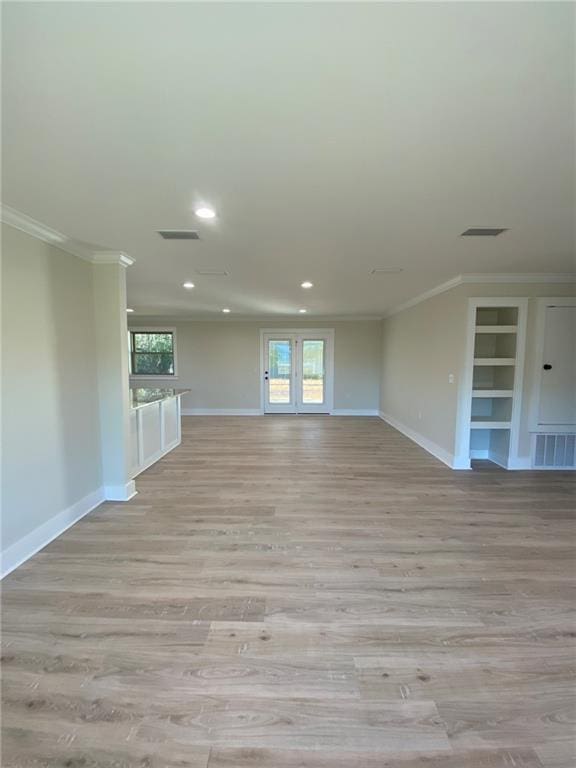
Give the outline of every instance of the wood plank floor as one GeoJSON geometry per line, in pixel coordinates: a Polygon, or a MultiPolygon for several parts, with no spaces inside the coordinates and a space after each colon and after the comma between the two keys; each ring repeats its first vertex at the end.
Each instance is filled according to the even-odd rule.
{"type": "Polygon", "coordinates": [[[3,767],[129,768],[574,768],[576,628],[574,621],[574,473],[506,472],[485,464],[473,472],[452,472],[377,418],[278,417],[187,417],[182,446],[138,478],[138,495],[127,504],[104,504],[6,579],[3,586],[3,767]]]}

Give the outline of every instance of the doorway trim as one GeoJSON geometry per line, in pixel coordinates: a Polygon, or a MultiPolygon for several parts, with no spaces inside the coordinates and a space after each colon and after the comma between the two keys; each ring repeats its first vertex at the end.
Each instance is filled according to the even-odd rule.
{"type": "Polygon", "coordinates": [[[334,409],[334,342],[335,332],[334,328],[310,328],[306,327],[294,328],[284,327],[282,328],[261,328],[259,337],[260,351],[260,365],[259,369],[260,381],[260,410],[263,415],[265,412],[265,389],[264,372],[266,369],[266,361],[265,334],[317,335],[321,338],[325,338],[327,342],[326,351],[326,412],[332,416],[334,409]]]}

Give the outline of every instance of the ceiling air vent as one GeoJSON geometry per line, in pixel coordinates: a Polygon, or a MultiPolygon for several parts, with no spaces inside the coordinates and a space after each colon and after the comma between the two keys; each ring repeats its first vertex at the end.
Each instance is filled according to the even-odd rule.
{"type": "Polygon", "coordinates": [[[158,233],[163,239],[172,240],[196,240],[200,239],[197,231],[193,230],[159,230],[158,233]]]}
{"type": "Polygon", "coordinates": [[[203,276],[228,276],[229,272],[224,269],[216,269],[218,268],[210,269],[204,269],[200,268],[196,270],[196,274],[203,276]]]}
{"type": "Polygon", "coordinates": [[[499,235],[508,230],[507,228],[500,228],[478,227],[473,227],[468,229],[461,233],[461,237],[495,237],[499,235]]]}
{"type": "Polygon", "coordinates": [[[403,270],[402,268],[394,267],[376,267],[370,270],[370,274],[374,275],[383,274],[397,274],[402,272],[403,270]]]}

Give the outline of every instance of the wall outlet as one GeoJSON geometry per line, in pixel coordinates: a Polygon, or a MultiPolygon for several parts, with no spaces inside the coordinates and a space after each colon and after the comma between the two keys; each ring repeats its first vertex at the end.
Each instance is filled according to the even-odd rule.
{"type": "Polygon", "coordinates": [[[448,376],[448,383],[450,384],[454,384],[455,380],[455,377],[453,373],[450,373],[448,376]]]}

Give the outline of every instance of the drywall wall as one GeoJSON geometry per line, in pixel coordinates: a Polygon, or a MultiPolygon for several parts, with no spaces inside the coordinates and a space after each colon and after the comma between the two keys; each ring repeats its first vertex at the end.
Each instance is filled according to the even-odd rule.
{"type": "Polygon", "coordinates": [[[2,453],[3,471],[2,494],[2,551],[6,549],[90,495],[98,493],[101,486],[101,470],[93,304],[93,265],[8,226],[2,226],[2,357],[3,375],[2,398],[2,453]]]}
{"type": "MultiPolygon", "coordinates": [[[[380,339],[380,321],[299,322],[295,321],[223,321],[159,322],[151,318],[130,318],[130,327],[175,327],[177,342],[177,380],[175,386],[189,388],[193,391],[183,398],[183,409],[250,410],[260,409],[260,329],[265,328],[316,328],[327,327],[335,329],[334,353],[334,408],[338,410],[365,411],[377,412],[379,405],[380,339]]],[[[155,386],[154,380],[138,380],[138,385],[155,386]]],[[[170,386],[163,380],[162,385],[170,386]]]]}
{"type": "Polygon", "coordinates": [[[529,297],[527,325],[527,341],[520,429],[519,457],[528,460],[530,449],[530,436],[529,432],[531,400],[534,389],[534,331],[536,320],[536,297],[574,296],[575,284],[523,284],[509,283],[489,284],[471,283],[460,285],[382,320],[382,343],[380,408],[382,415],[409,433],[413,433],[438,454],[448,459],[454,455],[457,423],[459,391],[465,364],[467,310],[468,298],[478,296],[529,297]],[[454,383],[449,382],[449,374],[454,375],[454,383]]]}
{"type": "Polygon", "coordinates": [[[459,374],[463,364],[466,335],[466,311],[462,309],[463,301],[453,290],[431,298],[384,320],[382,324],[382,344],[380,409],[383,416],[402,428],[411,430],[429,441],[436,454],[453,454],[456,423],[456,408],[459,374]],[[454,374],[455,384],[449,384],[448,374],[454,374]]]}
{"type": "Polygon", "coordinates": [[[124,501],[132,497],[136,491],[131,471],[132,464],[130,435],[129,358],[126,306],[126,268],[118,263],[93,265],[95,341],[94,353],[97,359],[98,395],[100,422],[102,476],[106,499],[124,501]]]}

